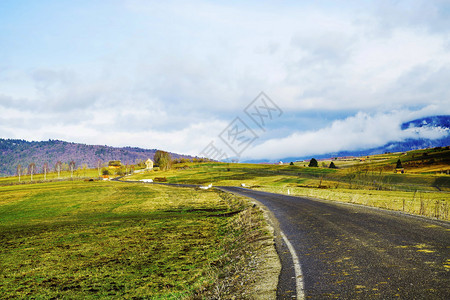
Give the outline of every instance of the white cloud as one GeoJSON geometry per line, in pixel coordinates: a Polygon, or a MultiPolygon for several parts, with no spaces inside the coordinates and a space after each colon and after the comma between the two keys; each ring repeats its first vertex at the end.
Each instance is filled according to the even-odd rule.
{"type": "Polygon", "coordinates": [[[399,118],[436,113],[442,114],[443,108],[450,106],[450,92],[447,86],[450,79],[449,27],[442,27],[450,20],[444,1],[407,1],[350,3],[337,5],[333,2],[252,2],[248,3],[128,1],[105,5],[101,3],[61,4],[57,10],[44,4],[26,12],[19,4],[16,10],[22,13],[0,20],[0,24],[12,29],[0,32],[0,44],[0,56],[7,59],[0,61],[0,133],[2,137],[37,139],[56,138],[88,143],[156,147],[195,155],[211,140],[263,90],[289,115],[289,120],[281,118],[266,135],[262,135],[258,141],[263,145],[247,152],[259,157],[280,157],[304,153],[314,153],[377,145],[389,139],[404,138],[404,133],[397,130],[399,118]],[[283,132],[279,139],[264,141],[278,132],[283,132]],[[296,123],[313,124],[307,129],[296,127],[296,123]],[[33,32],[26,30],[31,25],[33,32]]]}
{"type": "MultiPolygon", "coordinates": [[[[425,138],[436,139],[448,135],[449,131],[440,127],[434,128],[426,128],[401,130],[401,123],[426,115],[433,108],[427,108],[420,111],[396,111],[388,113],[378,113],[373,115],[361,112],[355,115],[342,120],[335,121],[329,126],[318,130],[302,132],[296,131],[287,137],[270,139],[259,144],[246,151],[244,155],[246,158],[257,159],[270,159],[274,160],[289,157],[300,157],[310,155],[317,155],[349,150],[361,150],[384,145],[389,142],[394,141],[400,141],[410,138],[425,138]]],[[[446,109],[445,113],[450,113],[450,109],[446,109]]],[[[439,112],[434,111],[436,115],[439,112]]]]}
{"type": "Polygon", "coordinates": [[[409,137],[419,138],[432,139],[438,139],[443,137],[449,134],[450,133],[450,129],[448,128],[444,128],[439,126],[437,127],[423,127],[411,129],[407,129],[405,130],[408,134],[409,137]]]}

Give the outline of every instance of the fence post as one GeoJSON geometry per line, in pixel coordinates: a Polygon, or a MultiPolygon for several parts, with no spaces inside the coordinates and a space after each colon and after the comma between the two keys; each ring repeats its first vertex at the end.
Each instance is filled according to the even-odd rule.
{"type": "Polygon", "coordinates": [[[435,218],[439,218],[439,200],[436,200],[435,205],[435,218]]]}

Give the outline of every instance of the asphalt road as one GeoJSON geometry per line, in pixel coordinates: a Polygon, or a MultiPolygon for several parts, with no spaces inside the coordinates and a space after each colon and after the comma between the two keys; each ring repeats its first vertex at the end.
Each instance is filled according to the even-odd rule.
{"type": "Polygon", "coordinates": [[[319,200],[261,192],[235,187],[221,187],[221,189],[256,199],[271,211],[278,224],[279,236],[283,233],[290,242],[300,262],[302,274],[296,281],[291,253],[280,238],[277,242],[277,247],[282,263],[282,270],[277,299],[291,299],[297,296],[296,283],[300,280],[303,285],[303,296],[307,299],[327,299],[331,298],[348,299],[450,299],[450,223],[421,218],[383,210],[319,200]]]}

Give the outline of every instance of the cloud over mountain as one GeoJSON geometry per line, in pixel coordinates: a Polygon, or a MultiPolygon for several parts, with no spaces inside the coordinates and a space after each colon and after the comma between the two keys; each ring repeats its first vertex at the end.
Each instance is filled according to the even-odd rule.
{"type": "Polygon", "coordinates": [[[111,3],[104,1],[82,1],[72,2],[34,1],[4,2],[0,6],[0,137],[34,140],[60,139],[92,144],[129,145],[147,148],[161,148],[176,152],[196,155],[236,117],[243,115],[244,108],[262,91],[266,92],[284,112],[283,117],[271,124],[257,141],[261,145],[245,155],[273,157],[275,152],[310,153],[311,149],[341,148],[354,142],[368,146],[383,142],[397,134],[396,138],[402,139],[406,133],[396,129],[406,116],[419,117],[440,114],[450,114],[450,91],[447,86],[450,81],[450,10],[446,1],[348,1],[337,5],[335,1],[253,1],[224,3],[200,1],[151,1],[130,0],[111,3]],[[293,140],[298,148],[274,149],[278,142],[288,144],[293,140]],[[310,141],[310,146],[303,146],[303,141],[310,141]]]}

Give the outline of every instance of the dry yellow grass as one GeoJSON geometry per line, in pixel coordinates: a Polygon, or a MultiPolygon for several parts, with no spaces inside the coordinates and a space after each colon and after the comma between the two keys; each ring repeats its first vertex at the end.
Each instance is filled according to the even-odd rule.
{"type": "Polygon", "coordinates": [[[289,194],[297,196],[304,196],[328,200],[359,204],[393,210],[443,219],[450,220],[449,210],[450,208],[450,194],[445,192],[416,192],[394,191],[363,190],[359,189],[345,189],[341,188],[333,189],[294,187],[289,186],[283,187],[264,186],[255,189],[276,193],[289,194]]]}

